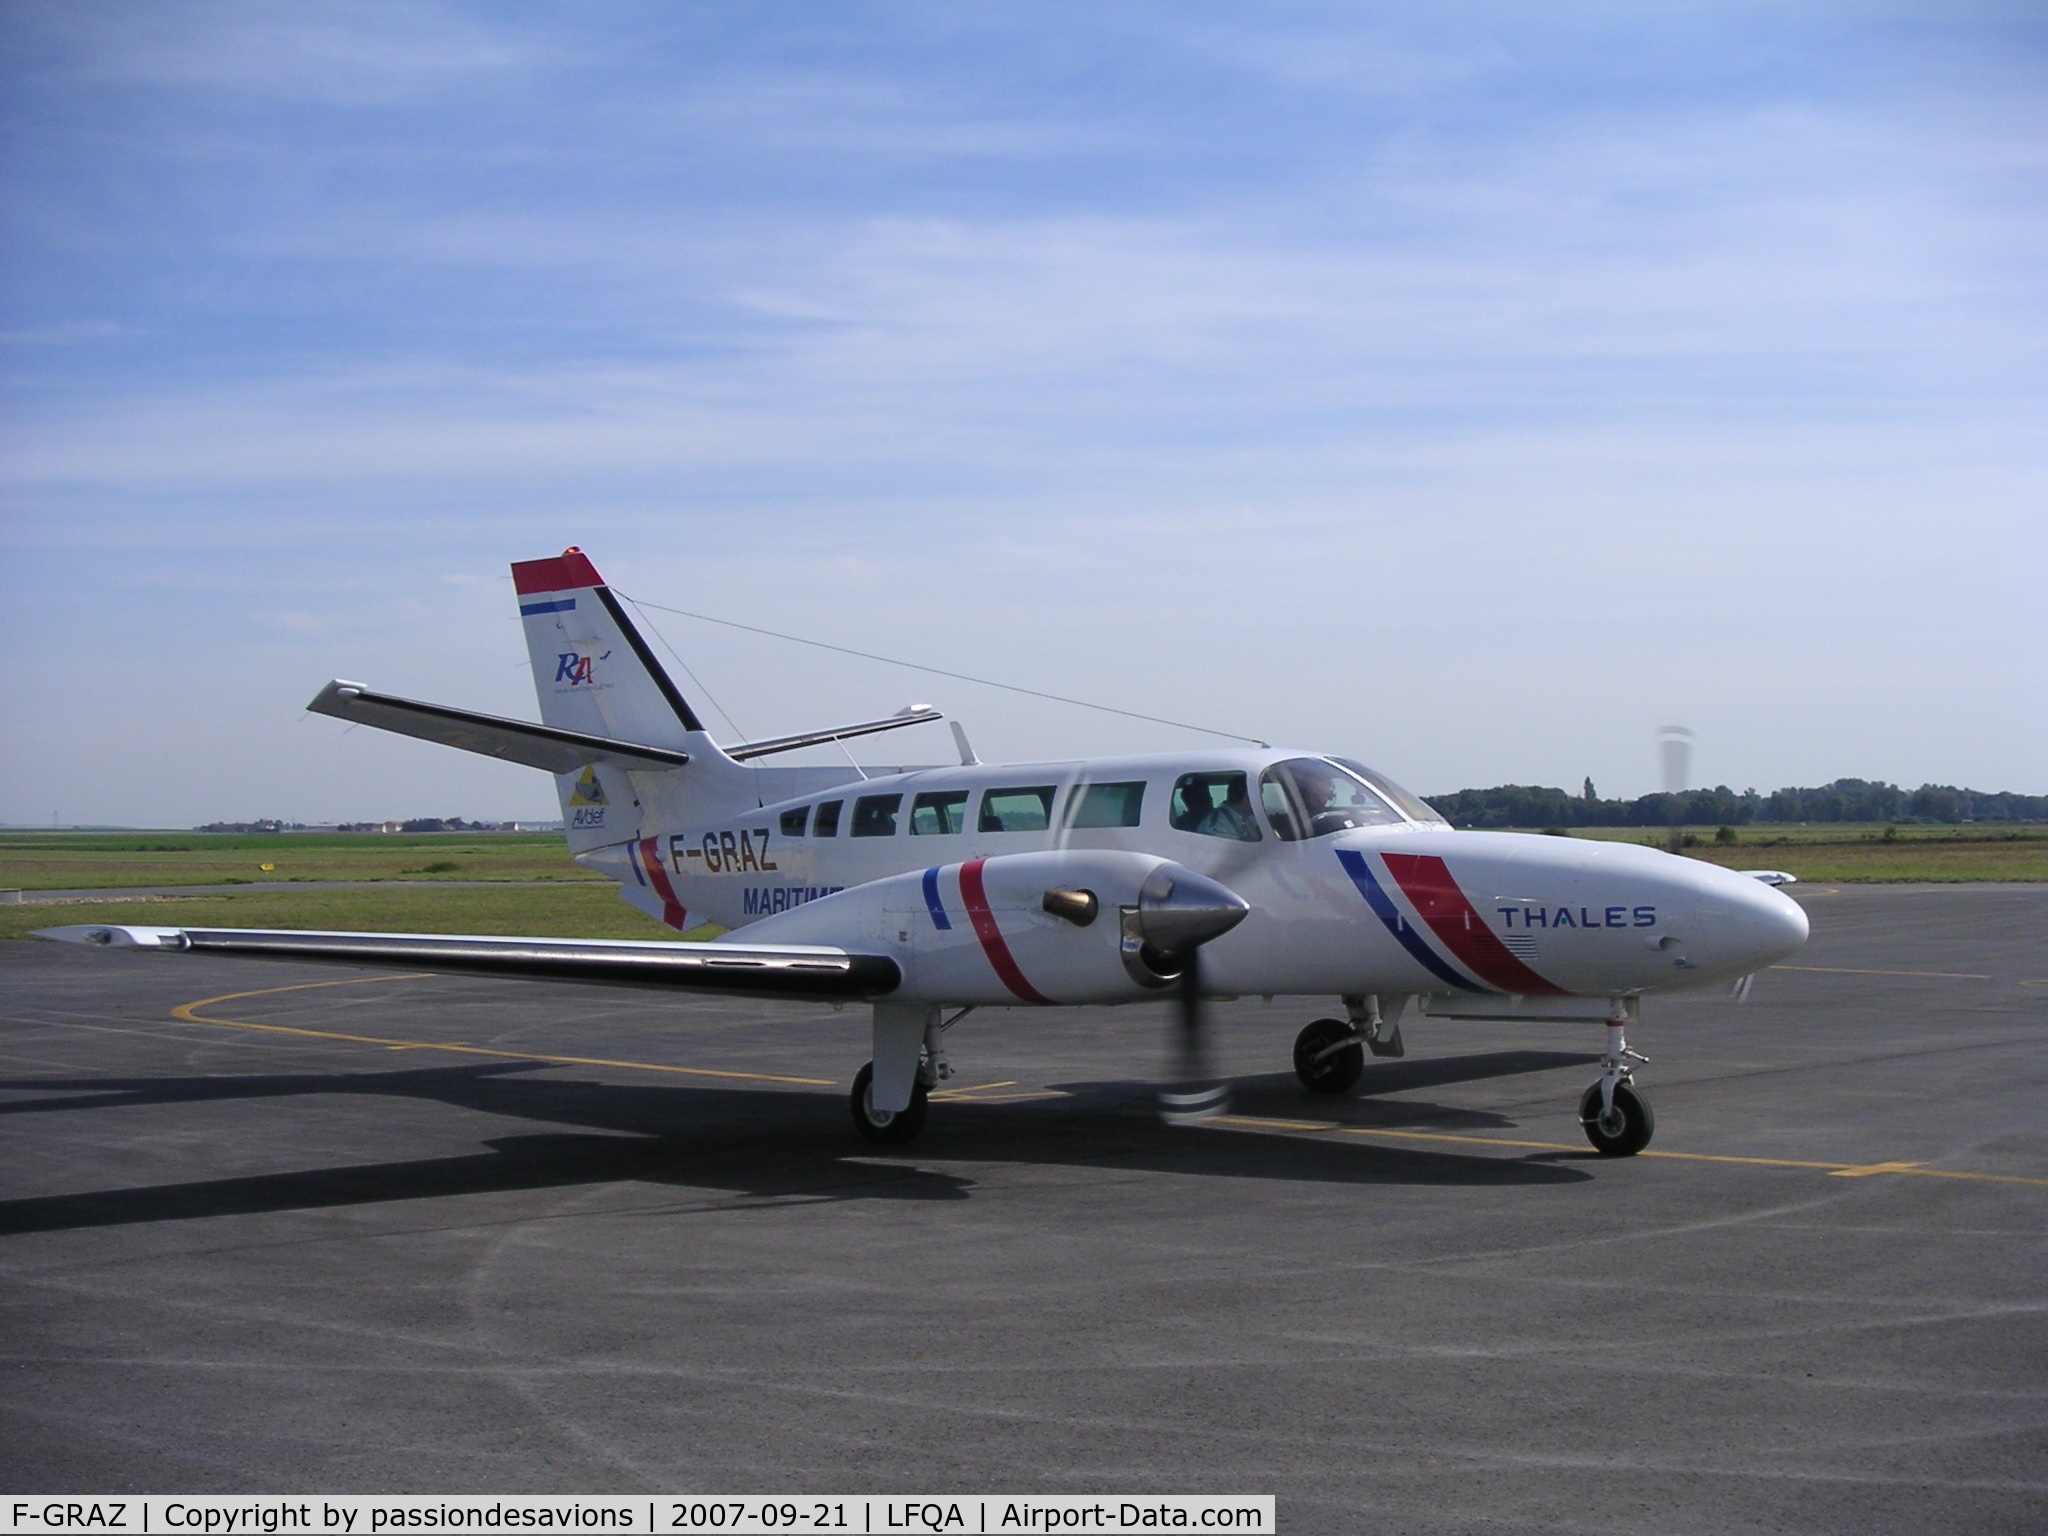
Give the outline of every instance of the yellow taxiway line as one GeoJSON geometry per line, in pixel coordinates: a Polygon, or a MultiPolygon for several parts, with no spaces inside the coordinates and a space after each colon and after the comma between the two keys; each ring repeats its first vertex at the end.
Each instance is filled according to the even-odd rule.
{"type": "Polygon", "coordinates": [[[1013,1093],[998,1093],[993,1090],[1018,1087],[1016,1080],[1006,1080],[970,1087],[933,1089],[928,1096],[931,1102],[996,1103],[1071,1096],[1063,1091],[1046,1089],[1024,1091],[1013,1093]]]}
{"type": "Polygon", "coordinates": [[[1942,979],[1996,979],[1990,975],[1977,973],[1942,973],[1921,971],[1825,967],[1776,964],[1768,968],[1775,970],[1827,974],[1841,974],[1942,979]]]}
{"type": "MultiPolygon", "coordinates": [[[[1927,1168],[1917,1163],[1891,1162],[1863,1165],[1813,1161],[1646,1150],[1635,1155],[1641,1158],[1821,1171],[1837,1177],[1863,1177],[1878,1174],[1895,1174],[2048,1187],[2048,1179],[1927,1168]]],[[[1335,1122],[1314,1122],[1225,1115],[1213,1117],[1207,1124],[1261,1130],[1288,1130],[1331,1133],[1379,1139],[1451,1143],[1516,1149],[1558,1151],[1593,1155],[1587,1146],[1493,1137],[1354,1127],[1335,1122]]]]}
{"type": "Polygon", "coordinates": [[[172,1016],[181,1021],[332,1041],[380,1046],[396,1050],[425,1050],[509,1060],[626,1069],[727,1080],[810,1086],[837,1086],[833,1080],[693,1068],[637,1062],[490,1049],[463,1044],[402,1040],[232,1020],[202,1015],[196,1010],[236,1000],[319,988],[425,978],[435,973],[409,973],[400,975],[352,978],[245,991],[202,999],[172,1008],[172,1016]]]}

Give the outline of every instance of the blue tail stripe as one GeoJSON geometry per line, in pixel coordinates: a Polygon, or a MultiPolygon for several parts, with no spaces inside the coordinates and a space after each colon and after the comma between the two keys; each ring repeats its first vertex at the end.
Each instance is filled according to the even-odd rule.
{"type": "Polygon", "coordinates": [[[925,870],[922,883],[924,895],[930,915],[937,929],[949,931],[952,926],[941,900],[939,890],[939,866],[925,870]]]}
{"type": "Polygon", "coordinates": [[[1373,875],[1362,853],[1350,849],[1335,850],[1338,859],[1371,908],[1390,932],[1414,958],[1433,974],[1464,991],[1477,992],[1484,990],[1461,977],[1448,966],[1404,919],[1373,875]]]}

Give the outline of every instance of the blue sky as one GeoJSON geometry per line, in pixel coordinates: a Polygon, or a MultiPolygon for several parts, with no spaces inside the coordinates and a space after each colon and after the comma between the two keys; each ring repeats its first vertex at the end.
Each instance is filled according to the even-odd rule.
{"type": "MultiPolygon", "coordinates": [[[[504,565],[579,543],[632,596],[1374,761],[1424,792],[1508,781],[1656,788],[1655,728],[1676,719],[1699,732],[1698,776],[1744,788],[1860,775],[2048,790],[2048,88],[2048,17],[2025,6],[1264,7],[8,5],[0,86],[6,642],[3,819],[185,824],[221,816],[551,815],[543,777],[300,714],[328,676],[508,713],[534,713],[504,565]]],[[[1192,737],[660,617],[739,735],[761,736],[931,701],[962,716],[985,758],[1195,746],[1192,737]]],[[[869,752],[942,759],[945,737],[869,752]]]]}

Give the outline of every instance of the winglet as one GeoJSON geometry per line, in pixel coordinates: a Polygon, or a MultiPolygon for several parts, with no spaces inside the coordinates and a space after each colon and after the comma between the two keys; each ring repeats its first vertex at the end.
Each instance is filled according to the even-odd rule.
{"type": "Polygon", "coordinates": [[[178,950],[190,947],[184,930],[173,928],[96,925],[72,925],[34,931],[32,936],[43,939],[101,947],[178,950]]]}

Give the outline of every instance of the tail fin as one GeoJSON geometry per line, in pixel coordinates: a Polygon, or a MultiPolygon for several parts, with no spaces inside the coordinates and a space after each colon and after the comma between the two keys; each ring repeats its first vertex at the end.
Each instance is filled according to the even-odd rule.
{"type": "Polygon", "coordinates": [[[558,729],[689,752],[688,768],[645,775],[601,763],[556,778],[572,852],[579,852],[639,837],[643,819],[665,819],[685,802],[752,804],[750,774],[716,746],[589,559],[573,545],[558,557],[515,563],[511,567],[527,640],[542,722],[558,729]]]}
{"type": "Polygon", "coordinates": [[[688,735],[703,732],[702,722],[666,675],[589,559],[573,546],[556,558],[514,563],[511,567],[526,635],[544,725],[683,750],[688,735]]]}

